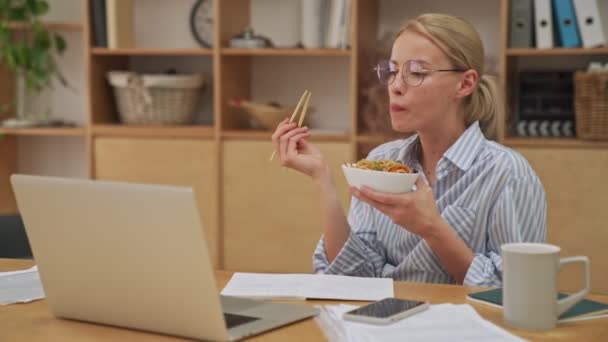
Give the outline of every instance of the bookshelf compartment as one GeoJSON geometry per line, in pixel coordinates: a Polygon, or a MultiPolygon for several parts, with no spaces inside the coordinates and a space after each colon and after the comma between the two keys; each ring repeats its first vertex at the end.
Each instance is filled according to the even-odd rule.
{"type": "MultiPolygon", "coordinates": [[[[95,81],[98,90],[96,96],[103,101],[104,107],[93,107],[93,124],[117,124],[121,123],[115,96],[115,89],[109,84],[107,75],[109,71],[132,71],[144,77],[148,75],[171,74],[185,75],[196,74],[202,74],[204,81],[203,86],[198,90],[197,101],[194,107],[191,122],[185,123],[184,126],[212,126],[215,121],[213,103],[213,58],[201,58],[189,55],[178,56],[97,56],[92,59],[97,67],[93,69],[97,74],[95,81]]],[[[173,96],[172,93],[165,93],[161,96],[173,96]]],[[[156,101],[165,101],[157,97],[156,101]]],[[[153,107],[155,99],[151,98],[153,107]]]]}
{"type": "Polygon", "coordinates": [[[351,59],[329,58],[289,57],[273,56],[259,57],[227,56],[222,59],[222,131],[243,130],[265,130],[249,121],[249,116],[240,109],[227,105],[231,99],[245,99],[258,103],[274,102],[284,106],[295,106],[306,89],[313,93],[306,116],[308,128],[326,131],[330,134],[343,135],[351,132],[353,112],[352,95],[350,89],[352,78],[350,73],[351,59]]]}

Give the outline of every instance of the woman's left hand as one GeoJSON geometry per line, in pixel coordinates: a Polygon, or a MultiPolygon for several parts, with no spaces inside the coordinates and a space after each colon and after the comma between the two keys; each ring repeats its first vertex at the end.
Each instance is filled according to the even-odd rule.
{"type": "Polygon", "coordinates": [[[396,224],[407,229],[407,230],[420,236],[425,239],[436,234],[435,230],[441,228],[440,220],[443,220],[437,208],[432,188],[419,176],[416,182],[416,191],[402,194],[394,194],[376,191],[366,187],[359,189],[354,187],[350,187],[351,194],[360,200],[369,204],[389,217],[396,224]]]}

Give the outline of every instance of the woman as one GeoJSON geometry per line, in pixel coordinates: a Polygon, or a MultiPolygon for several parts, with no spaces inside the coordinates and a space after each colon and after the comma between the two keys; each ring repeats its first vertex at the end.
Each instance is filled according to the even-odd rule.
{"type": "Polygon", "coordinates": [[[342,210],[328,164],[316,147],[308,142],[309,131],[285,120],[279,124],[272,137],[282,165],[299,171],[311,177],[320,192],[323,235],[314,254],[315,271],[321,273],[373,277],[392,277],[396,280],[500,286],[502,275],[501,245],[510,242],[543,242],[546,237],[546,201],[542,184],[525,159],[516,152],[489,140],[495,133],[495,124],[503,105],[494,80],[483,74],[484,50],[478,33],[469,23],[460,18],[438,14],[425,14],[405,24],[394,41],[390,60],[379,63],[376,69],[380,81],[389,88],[391,127],[399,132],[416,134],[406,139],[389,142],[374,149],[366,158],[378,160],[387,159],[402,162],[420,173],[416,191],[405,194],[382,193],[366,188],[349,188],[353,197],[347,219],[342,210]]]}

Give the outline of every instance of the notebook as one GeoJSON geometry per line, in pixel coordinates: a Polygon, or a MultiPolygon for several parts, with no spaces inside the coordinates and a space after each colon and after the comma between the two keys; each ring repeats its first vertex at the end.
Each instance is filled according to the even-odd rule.
{"type": "MultiPolygon", "coordinates": [[[[577,304],[559,316],[559,322],[563,322],[583,320],[608,317],[608,304],[586,299],[585,299],[577,304]]],[[[468,294],[467,299],[477,302],[498,307],[502,307],[502,288],[496,288],[498,289],[487,290],[468,294]]],[[[559,292],[558,296],[560,299],[568,295],[559,292]]]]}

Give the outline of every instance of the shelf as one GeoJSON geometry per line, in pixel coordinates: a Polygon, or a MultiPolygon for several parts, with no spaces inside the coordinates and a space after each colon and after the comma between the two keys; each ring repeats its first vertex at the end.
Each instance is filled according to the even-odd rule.
{"type": "Polygon", "coordinates": [[[123,48],[113,49],[96,47],[91,49],[91,54],[99,56],[202,56],[210,56],[214,53],[212,49],[200,48],[191,48],[183,49],[179,48],[175,49],[151,48],[123,48]]]}
{"type": "Polygon", "coordinates": [[[511,147],[521,147],[544,148],[608,148],[608,141],[596,141],[584,140],[573,138],[528,138],[506,137],[503,142],[504,145],[511,147]]]}
{"type": "Polygon", "coordinates": [[[555,56],[578,55],[608,55],[608,48],[558,48],[546,49],[524,48],[508,48],[507,51],[507,56],[555,56]]]}
{"type": "Polygon", "coordinates": [[[171,138],[213,138],[214,134],[214,127],[212,126],[195,125],[185,126],[145,126],[131,125],[109,124],[105,124],[101,125],[93,125],[93,134],[98,137],[100,136],[111,137],[148,137],[171,138]]]}
{"type": "Polygon", "coordinates": [[[0,135],[4,134],[8,135],[21,136],[35,136],[58,137],[74,137],[85,136],[85,129],[81,127],[33,127],[29,128],[0,128],[0,135]]]}
{"type": "MultiPolygon", "coordinates": [[[[226,140],[264,140],[270,142],[273,131],[263,131],[241,130],[233,130],[231,131],[223,131],[221,134],[222,138],[226,140]]],[[[311,141],[338,142],[348,142],[350,139],[350,135],[346,133],[336,133],[316,132],[313,130],[311,130],[311,141]]]]}
{"type": "MultiPolygon", "coordinates": [[[[76,22],[43,22],[43,26],[48,30],[53,31],[83,31],[83,24],[76,22]]],[[[12,22],[8,24],[9,28],[13,30],[27,30],[31,29],[31,25],[26,22],[12,22]]]]}
{"type": "Polygon", "coordinates": [[[351,50],[339,49],[329,49],[325,48],[319,49],[309,49],[287,48],[273,48],[251,49],[223,48],[222,47],[221,52],[222,55],[233,56],[351,56],[351,50]]]}

